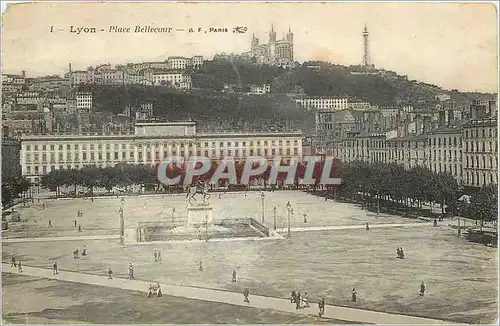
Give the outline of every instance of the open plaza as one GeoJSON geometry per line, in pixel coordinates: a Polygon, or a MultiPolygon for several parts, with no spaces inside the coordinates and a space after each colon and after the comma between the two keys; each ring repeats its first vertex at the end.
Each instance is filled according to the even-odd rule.
{"type": "MultiPolygon", "coordinates": [[[[10,265],[13,256],[25,266],[24,274],[51,280],[52,264],[57,261],[60,272],[51,282],[51,286],[70,291],[90,286],[116,287],[125,292],[134,290],[127,279],[130,263],[134,268],[135,280],[145,282],[143,299],[137,295],[137,301],[146,300],[147,283],[165,284],[163,300],[170,300],[168,296],[185,297],[194,306],[195,297],[209,305],[222,305],[224,295],[237,297],[239,302],[228,300],[226,315],[220,319],[232,323],[244,322],[273,323],[286,322],[277,312],[288,310],[267,300],[289,299],[291,291],[308,292],[312,307],[305,315],[317,314],[317,302],[324,298],[327,305],[360,309],[352,312],[350,322],[368,322],[371,311],[401,314],[402,321],[409,315],[454,322],[487,323],[497,319],[497,249],[469,242],[458,236],[456,230],[449,227],[451,220],[444,220],[435,228],[430,222],[369,212],[353,204],[336,202],[298,191],[284,191],[268,192],[250,191],[233,193],[211,193],[210,203],[213,208],[213,220],[251,218],[267,226],[275,236],[232,239],[196,239],[177,241],[136,242],[130,241],[120,244],[120,207],[123,211],[125,228],[134,228],[141,222],[183,221],[188,213],[186,195],[154,195],[87,198],[65,199],[42,199],[26,206],[18,205],[15,209],[21,214],[21,222],[9,224],[9,230],[3,231],[3,279],[15,279],[3,290],[4,318],[27,310],[12,303],[23,289],[23,278],[14,276],[19,271],[10,265]],[[237,320],[239,314],[244,315],[243,290],[249,288],[251,302],[249,306],[259,310],[259,315],[269,316],[257,321],[244,318],[237,320]],[[88,255],[74,259],[73,250],[85,247],[88,255]],[[110,267],[114,272],[113,277],[122,283],[106,284],[110,267]],[[396,259],[397,247],[404,247],[405,259],[396,259]],[[422,280],[426,285],[425,296],[418,296],[422,280]],[[351,292],[354,287],[357,293],[357,302],[351,302],[351,292]],[[154,251],[162,253],[162,261],[154,261],[154,251]],[[214,291],[212,296],[204,297],[204,290],[214,291]],[[237,282],[232,282],[232,271],[237,273],[237,282]],[[63,280],[65,272],[74,274],[63,280]],[[203,265],[203,272],[198,268],[201,261],[203,265]]],[[[47,296],[41,309],[56,308],[58,299],[47,296]]],[[[145,322],[172,323],[167,314],[145,322]]],[[[326,317],[345,321],[348,317],[332,314],[326,317]]],[[[322,322],[299,318],[292,322],[322,322]]],[[[140,292],[142,282],[134,285],[140,292]]],[[[113,322],[126,322],[115,318],[113,322]]]]}

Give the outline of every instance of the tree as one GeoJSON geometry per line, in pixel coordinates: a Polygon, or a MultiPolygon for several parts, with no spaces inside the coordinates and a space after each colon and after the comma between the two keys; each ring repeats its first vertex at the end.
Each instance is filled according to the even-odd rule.
{"type": "Polygon", "coordinates": [[[87,188],[89,194],[92,196],[94,187],[98,184],[100,171],[96,166],[84,166],[81,170],[81,180],[79,180],[83,186],[87,188]]]}
{"type": "Polygon", "coordinates": [[[496,184],[492,184],[482,187],[471,199],[471,203],[470,208],[472,215],[473,219],[480,219],[482,223],[485,220],[492,220],[497,219],[498,205],[498,188],[496,184]]]}
{"type": "Polygon", "coordinates": [[[68,184],[69,176],[68,171],[66,170],[52,170],[47,174],[42,176],[41,181],[41,185],[45,188],[56,192],[56,197],[60,197],[60,187],[64,185],[68,184]]]}

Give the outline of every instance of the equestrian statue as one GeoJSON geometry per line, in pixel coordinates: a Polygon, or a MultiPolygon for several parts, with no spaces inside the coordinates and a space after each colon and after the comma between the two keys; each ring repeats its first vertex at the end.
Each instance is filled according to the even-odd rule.
{"type": "Polygon", "coordinates": [[[194,205],[194,204],[197,200],[195,196],[199,194],[203,196],[203,204],[207,204],[208,200],[210,197],[210,195],[208,191],[208,183],[206,182],[197,181],[197,183],[187,189],[187,193],[186,198],[188,198],[188,201],[190,205],[194,205]]]}

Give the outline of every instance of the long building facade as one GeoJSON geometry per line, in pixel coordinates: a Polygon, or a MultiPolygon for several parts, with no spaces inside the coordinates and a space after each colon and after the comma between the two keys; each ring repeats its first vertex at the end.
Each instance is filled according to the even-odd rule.
{"type": "Polygon", "coordinates": [[[99,167],[113,166],[120,163],[154,165],[161,162],[166,156],[203,156],[218,160],[227,156],[231,156],[238,160],[251,156],[262,156],[271,159],[275,156],[281,156],[285,159],[295,156],[302,157],[302,140],[303,136],[301,132],[279,133],[268,132],[264,133],[197,133],[195,122],[146,123],[136,123],[135,133],[127,135],[52,135],[29,136],[23,137],[21,143],[20,158],[22,175],[34,183],[38,183],[43,175],[48,173],[52,170],[62,169],[81,168],[88,165],[95,165],[99,167]]]}
{"type": "Polygon", "coordinates": [[[448,173],[455,177],[459,183],[467,187],[480,187],[486,185],[498,183],[498,138],[497,117],[473,119],[461,126],[442,128],[437,129],[424,134],[411,134],[404,137],[387,137],[387,134],[373,133],[363,133],[354,132],[343,138],[332,142],[330,148],[326,153],[337,158],[342,161],[349,162],[357,161],[393,163],[402,165],[407,169],[417,166],[424,166],[437,173],[448,173]]]}

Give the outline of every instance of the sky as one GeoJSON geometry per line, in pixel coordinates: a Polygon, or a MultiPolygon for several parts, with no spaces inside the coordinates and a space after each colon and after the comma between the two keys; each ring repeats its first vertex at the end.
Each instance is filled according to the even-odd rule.
{"type": "Polygon", "coordinates": [[[236,53],[248,51],[253,33],[264,43],[268,40],[268,31],[273,23],[279,39],[291,28],[294,35],[295,60],[321,60],[344,65],[360,64],[363,57],[362,29],[365,23],[369,31],[369,48],[371,60],[376,67],[395,71],[408,77],[450,89],[465,91],[498,92],[498,36],[496,8],[492,3],[266,3],[95,3],[45,2],[8,5],[3,13],[2,48],[2,72],[19,73],[24,69],[28,76],[66,73],[70,62],[75,70],[102,63],[118,64],[127,62],[164,61],[169,56],[183,56],[202,55],[208,58],[219,52],[236,53]],[[134,26],[170,27],[176,29],[203,28],[201,33],[176,32],[155,34],[133,33],[134,26]],[[98,33],[70,33],[71,27],[95,27],[98,33]],[[130,27],[132,33],[110,33],[109,26],[130,27]],[[245,34],[231,33],[234,26],[245,26],[248,30],[245,34]],[[203,33],[209,28],[227,28],[229,32],[203,33]]]}

